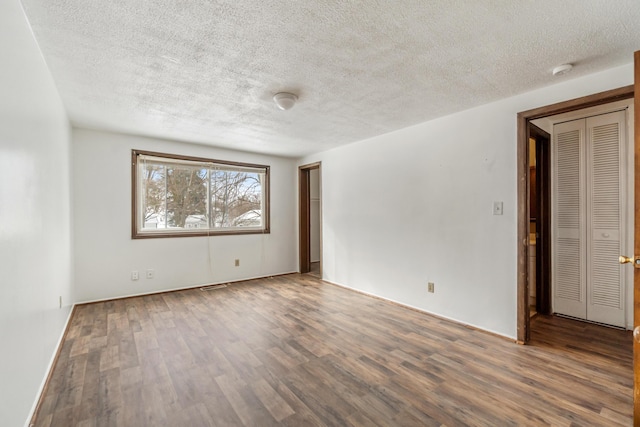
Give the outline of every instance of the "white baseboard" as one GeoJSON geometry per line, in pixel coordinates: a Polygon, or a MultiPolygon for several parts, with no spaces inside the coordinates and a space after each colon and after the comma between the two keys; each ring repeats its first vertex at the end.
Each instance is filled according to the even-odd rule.
{"type": "Polygon", "coordinates": [[[388,302],[416,311],[463,326],[472,329],[489,334],[515,342],[516,338],[482,327],[445,316],[401,302],[364,291],[324,279],[322,280],[330,284],[346,289],[388,302]]]}
{"type": "Polygon", "coordinates": [[[49,379],[50,374],[53,368],[67,332],[75,306],[75,304],[71,306],[63,328],[59,337],[53,353],[48,364],[44,377],[39,388],[34,402],[30,410],[26,421],[25,422],[25,427],[33,427],[32,421],[45,388],[49,379]]]}
{"type": "Polygon", "coordinates": [[[211,282],[197,285],[190,285],[181,287],[169,288],[167,289],[154,291],[137,293],[125,295],[110,297],[82,301],[76,302],[76,305],[88,304],[93,303],[109,301],[126,298],[144,296],[184,290],[195,289],[202,287],[224,284],[230,284],[247,281],[280,276],[297,273],[296,271],[287,272],[270,274],[238,279],[215,282],[211,282]]]}

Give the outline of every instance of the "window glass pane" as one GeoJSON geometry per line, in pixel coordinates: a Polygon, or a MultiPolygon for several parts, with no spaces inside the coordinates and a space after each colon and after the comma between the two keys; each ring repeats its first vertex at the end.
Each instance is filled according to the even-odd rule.
{"type": "Polygon", "coordinates": [[[211,185],[212,227],[220,228],[243,227],[262,227],[263,223],[262,219],[263,181],[263,173],[213,169],[211,173],[211,185]]]}
{"type": "Polygon", "coordinates": [[[208,228],[207,206],[208,192],[207,186],[208,182],[208,170],[200,167],[192,167],[181,165],[171,165],[166,167],[166,210],[167,228],[176,228],[189,229],[208,228]]]}
{"type": "Polygon", "coordinates": [[[161,229],[166,228],[165,214],[166,198],[166,185],[165,181],[166,169],[164,165],[158,164],[143,163],[140,169],[141,171],[143,190],[141,211],[143,216],[142,221],[143,229],[161,229]]]}

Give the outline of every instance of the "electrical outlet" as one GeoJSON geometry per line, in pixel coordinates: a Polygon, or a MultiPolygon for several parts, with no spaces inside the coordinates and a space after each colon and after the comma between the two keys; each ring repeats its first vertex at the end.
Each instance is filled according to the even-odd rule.
{"type": "Polygon", "coordinates": [[[59,296],[59,308],[62,308],[62,296],[59,296]]]}
{"type": "Polygon", "coordinates": [[[132,281],[136,281],[139,280],[139,275],[138,271],[132,271],[131,274],[131,279],[132,281]]]}
{"type": "Polygon", "coordinates": [[[434,288],[435,286],[433,282],[428,282],[428,291],[429,293],[433,293],[435,292],[434,288]]]}
{"type": "Polygon", "coordinates": [[[235,265],[236,267],[240,266],[240,261],[239,259],[235,259],[235,265]]]}
{"type": "Polygon", "coordinates": [[[146,272],[146,278],[149,279],[153,279],[155,274],[153,269],[147,269],[146,272]]]}

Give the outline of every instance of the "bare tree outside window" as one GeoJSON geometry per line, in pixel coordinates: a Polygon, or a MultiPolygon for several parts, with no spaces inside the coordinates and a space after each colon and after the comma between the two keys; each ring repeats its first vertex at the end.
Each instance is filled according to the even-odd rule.
{"type": "Polygon", "coordinates": [[[144,209],[143,213],[144,217],[143,224],[157,224],[160,214],[164,213],[166,194],[166,171],[164,165],[146,165],[142,170],[144,202],[144,209]]]}
{"type": "Polygon", "coordinates": [[[166,213],[168,226],[173,227],[184,228],[187,220],[190,216],[207,216],[207,192],[208,170],[185,167],[169,167],[167,170],[166,213]]]}
{"type": "Polygon", "coordinates": [[[212,199],[213,221],[214,227],[228,227],[261,226],[261,183],[259,174],[224,170],[217,170],[212,173],[211,179],[212,199]],[[258,212],[253,215],[246,215],[250,212],[258,212]]]}

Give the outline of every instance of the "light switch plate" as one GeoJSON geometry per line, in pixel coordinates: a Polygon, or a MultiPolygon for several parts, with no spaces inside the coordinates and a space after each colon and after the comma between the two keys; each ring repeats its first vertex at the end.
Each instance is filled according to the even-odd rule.
{"type": "Polygon", "coordinates": [[[503,202],[499,201],[494,201],[493,204],[493,215],[503,215],[503,202]]]}

